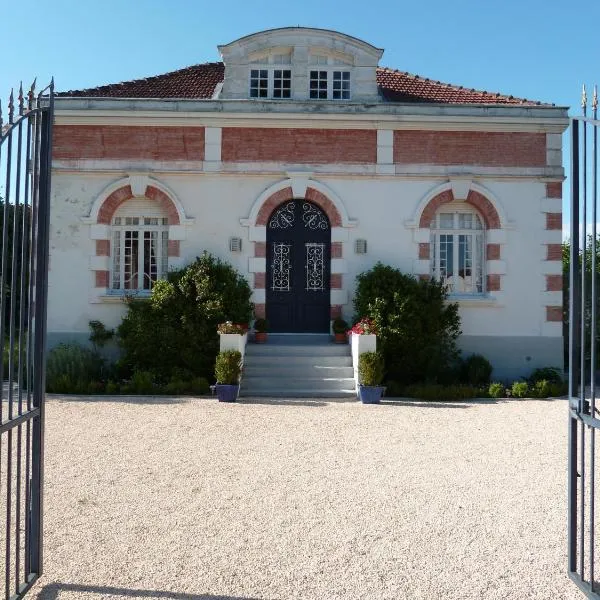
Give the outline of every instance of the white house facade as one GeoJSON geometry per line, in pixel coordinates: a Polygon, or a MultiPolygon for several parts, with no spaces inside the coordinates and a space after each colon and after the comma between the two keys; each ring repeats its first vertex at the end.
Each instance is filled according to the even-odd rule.
{"type": "Polygon", "coordinates": [[[563,171],[560,139],[568,124],[566,108],[439,83],[379,66],[383,51],[351,36],[327,30],[292,27],[256,33],[219,47],[223,62],[199,65],[151,78],[58,94],[54,134],[48,324],[49,343],[88,340],[88,321],[96,319],[111,327],[118,325],[125,311],[124,295],[148,295],[154,282],[169,270],[186,265],[205,250],[233,264],[251,283],[256,316],[266,316],[276,332],[328,331],[333,317],[353,317],[352,299],[356,276],[380,261],[420,277],[444,279],[461,310],[463,351],[482,353],[493,363],[496,377],[517,377],[537,366],[562,366],[562,312],[561,225],[563,171]]]}

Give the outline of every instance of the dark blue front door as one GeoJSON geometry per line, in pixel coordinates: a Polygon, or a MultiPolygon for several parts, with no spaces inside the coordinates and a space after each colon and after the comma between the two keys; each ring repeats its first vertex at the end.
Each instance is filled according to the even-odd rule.
{"type": "Polygon", "coordinates": [[[330,323],[330,254],[331,232],[329,220],[319,207],[305,200],[295,200],[287,201],[270,215],[267,227],[267,254],[266,315],[272,332],[293,332],[297,333],[328,332],[330,323]]]}

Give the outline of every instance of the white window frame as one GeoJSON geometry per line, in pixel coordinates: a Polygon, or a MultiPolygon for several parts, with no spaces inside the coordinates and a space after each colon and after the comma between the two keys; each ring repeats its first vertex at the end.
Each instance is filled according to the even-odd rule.
{"type": "Polygon", "coordinates": [[[292,100],[292,91],[293,73],[291,61],[291,53],[275,52],[259,60],[250,63],[248,74],[248,92],[250,100],[292,100]],[[290,71],[290,97],[274,97],[274,90],[275,70],[290,71]],[[251,96],[252,87],[251,84],[253,78],[252,71],[267,70],[267,97],[251,96]]]}
{"type": "Polygon", "coordinates": [[[169,229],[168,218],[154,215],[116,216],[112,219],[111,233],[111,246],[110,293],[117,294],[126,294],[130,293],[143,294],[150,294],[155,282],[165,277],[168,270],[168,233],[169,229]],[[132,277],[138,278],[134,285],[127,287],[128,281],[125,277],[126,263],[125,265],[127,233],[137,233],[138,250],[137,263],[132,277]],[[151,234],[153,232],[157,234],[157,240],[155,251],[155,261],[156,273],[153,279],[153,272],[145,273],[146,233],[151,234]],[[149,285],[145,287],[147,280],[149,285]]]}
{"type": "Polygon", "coordinates": [[[338,102],[346,102],[352,100],[352,65],[338,59],[333,56],[329,56],[318,54],[311,54],[309,61],[308,74],[308,100],[332,100],[338,102]],[[327,82],[327,98],[315,98],[311,97],[311,71],[326,72],[327,82]],[[340,80],[342,83],[340,90],[343,96],[343,89],[344,73],[348,73],[348,98],[333,98],[334,86],[334,73],[340,73],[340,80]]]}
{"type": "Polygon", "coordinates": [[[442,280],[441,271],[441,256],[442,236],[452,236],[452,260],[453,270],[452,275],[445,275],[453,278],[460,277],[459,271],[460,263],[460,236],[471,236],[471,280],[475,282],[470,285],[476,289],[466,290],[450,289],[450,296],[483,296],[486,292],[486,260],[485,223],[482,217],[472,209],[460,207],[449,207],[445,205],[439,209],[431,223],[430,248],[430,275],[438,281],[442,280]],[[479,219],[480,228],[460,228],[460,215],[468,215],[479,219]],[[447,215],[452,213],[453,219],[453,227],[440,227],[441,215],[447,215]],[[479,272],[481,280],[480,289],[477,289],[477,281],[479,272]]]}

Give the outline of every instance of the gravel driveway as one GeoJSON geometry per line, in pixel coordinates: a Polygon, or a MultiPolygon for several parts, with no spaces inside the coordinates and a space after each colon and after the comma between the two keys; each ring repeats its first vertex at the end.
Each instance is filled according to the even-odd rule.
{"type": "Polygon", "coordinates": [[[400,402],[368,407],[354,402],[306,401],[248,401],[230,405],[207,399],[51,399],[47,405],[45,536],[45,574],[30,595],[41,599],[156,598],[208,600],[300,599],[442,599],[583,598],[565,575],[567,402],[526,400],[453,403],[400,402]]]}

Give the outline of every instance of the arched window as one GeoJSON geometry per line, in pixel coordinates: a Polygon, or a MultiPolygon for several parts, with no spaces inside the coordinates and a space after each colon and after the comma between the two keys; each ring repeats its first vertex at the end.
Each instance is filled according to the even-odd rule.
{"type": "Polygon", "coordinates": [[[112,221],[111,252],[112,262],[110,279],[112,291],[150,291],[157,280],[165,276],[168,270],[168,231],[169,221],[167,213],[158,203],[145,198],[134,198],[125,202],[115,211],[112,221]]]}
{"type": "Polygon", "coordinates": [[[445,283],[452,294],[480,294],[484,292],[485,244],[483,219],[468,205],[455,205],[451,207],[447,204],[442,206],[431,222],[431,275],[436,279],[445,283]]]}

